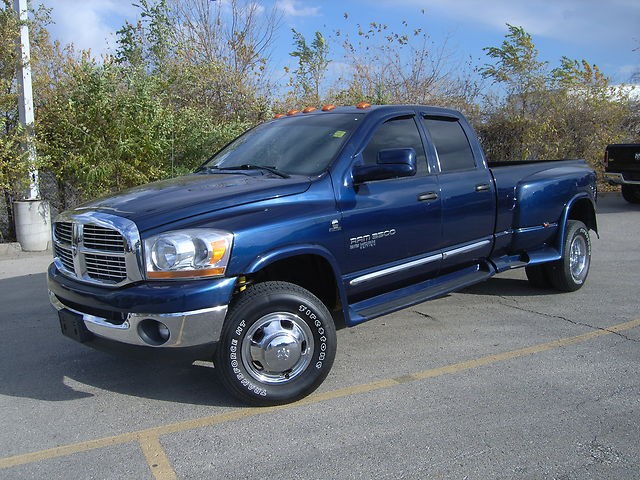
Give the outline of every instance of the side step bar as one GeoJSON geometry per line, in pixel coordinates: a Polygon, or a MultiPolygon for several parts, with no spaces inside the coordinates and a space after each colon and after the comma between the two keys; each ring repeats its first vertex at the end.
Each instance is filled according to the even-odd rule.
{"type": "Polygon", "coordinates": [[[487,264],[477,264],[443,276],[379,295],[353,304],[349,309],[350,317],[347,321],[348,326],[352,326],[377,317],[429,300],[436,298],[485,280],[497,273],[494,268],[487,264]]]}

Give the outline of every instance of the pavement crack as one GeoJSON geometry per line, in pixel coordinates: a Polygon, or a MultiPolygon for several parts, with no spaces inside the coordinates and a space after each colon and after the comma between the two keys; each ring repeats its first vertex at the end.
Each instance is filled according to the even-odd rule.
{"type": "Polygon", "coordinates": [[[429,320],[436,321],[436,318],[432,316],[422,312],[415,310],[413,310],[413,314],[414,313],[425,318],[429,320]]]}
{"type": "MultiPolygon", "coordinates": [[[[637,343],[640,343],[640,339],[632,338],[622,333],[604,327],[600,327],[577,321],[571,319],[563,316],[550,314],[534,310],[521,307],[516,305],[504,303],[501,302],[502,305],[508,307],[521,311],[538,315],[544,316],[544,317],[562,320],[577,326],[581,326],[589,328],[593,330],[598,330],[610,333],[619,336],[625,340],[637,343]]],[[[498,297],[506,300],[506,297],[498,297]]]]}

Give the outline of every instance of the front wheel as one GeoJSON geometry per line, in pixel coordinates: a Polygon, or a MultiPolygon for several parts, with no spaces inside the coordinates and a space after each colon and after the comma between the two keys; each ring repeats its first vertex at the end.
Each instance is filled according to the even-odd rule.
{"type": "Polygon", "coordinates": [[[568,292],[575,291],[583,286],[589,271],[591,255],[591,243],[588,230],[583,222],[575,220],[568,220],[567,225],[562,258],[548,265],[547,273],[552,286],[558,290],[568,292]]]}
{"type": "Polygon", "coordinates": [[[230,311],[223,328],[215,359],[215,366],[223,383],[231,393],[247,404],[265,406],[293,402],[311,393],[323,382],[332,366],[336,351],[336,333],[332,317],[324,304],[310,292],[294,284],[283,282],[264,282],[252,286],[240,294],[230,311]]]}

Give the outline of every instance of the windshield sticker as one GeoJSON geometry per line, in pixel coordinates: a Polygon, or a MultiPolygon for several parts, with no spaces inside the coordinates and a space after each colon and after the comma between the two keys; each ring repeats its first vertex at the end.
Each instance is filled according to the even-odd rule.
{"type": "Polygon", "coordinates": [[[334,139],[335,138],[342,138],[346,133],[346,131],[338,130],[333,134],[334,139]]]}

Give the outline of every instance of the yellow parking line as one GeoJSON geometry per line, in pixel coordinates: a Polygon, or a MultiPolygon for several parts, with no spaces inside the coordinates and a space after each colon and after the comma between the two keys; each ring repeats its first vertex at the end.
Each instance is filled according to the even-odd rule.
{"type": "Polygon", "coordinates": [[[325,401],[383,389],[419,380],[460,372],[511,359],[530,355],[590,340],[599,337],[614,334],[640,326],[640,319],[631,321],[579,335],[541,344],[432,369],[422,371],[407,375],[315,394],[292,404],[272,407],[246,408],[235,410],[229,412],[122,434],[53,448],[36,452],[0,458],[0,469],[8,468],[44,460],[131,442],[139,442],[152,471],[157,478],[162,480],[176,478],[169,461],[159,441],[160,436],[233,421],[299,406],[316,404],[325,401]]]}
{"type": "Polygon", "coordinates": [[[169,460],[157,436],[147,436],[140,439],[140,445],[150,469],[156,480],[176,480],[177,476],[171,465],[169,460]]]}

